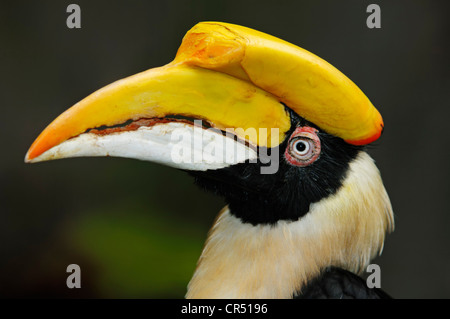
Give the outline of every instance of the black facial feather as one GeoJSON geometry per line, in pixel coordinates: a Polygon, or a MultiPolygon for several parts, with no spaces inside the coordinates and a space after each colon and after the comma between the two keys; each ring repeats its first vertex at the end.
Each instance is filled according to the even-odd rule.
{"type": "Polygon", "coordinates": [[[279,170],[273,174],[261,174],[261,166],[269,165],[260,162],[254,163],[243,163],[217,170],[211,170],[204,172],[190,172],[195,178],[196,184],[202,188],[224,197],[226,202],[229,206],[231,214],[239,218],[244,222],[255,225],[262,224],[274,224],[280,220],[296,221],[309,212],[310,205],[337,192],[346,176],[349,164],[363,147],[348,144],[340,138],[331,135],[322,131],[313,124],[307,121],[288,109],[291,117],[291,128],[282,144],[270,150],[279,153],[279,170]],[[296,127],[309,126],[319,130],[318,136],[321,142],[321,150],[320,157],[311,165],[304,167],[293,166],[284,157],[285,150],[288,145],[289,138],[296,127]]]}

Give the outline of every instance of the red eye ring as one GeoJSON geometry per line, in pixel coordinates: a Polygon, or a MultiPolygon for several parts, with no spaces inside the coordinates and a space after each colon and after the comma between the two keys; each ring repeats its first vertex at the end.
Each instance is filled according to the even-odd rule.
{"type": "Polygon", "coordinates": [[[293,165],[303,167],[310,165],[318,159],[320,155],[321,149],[321,145],[320,140],[317,134],[318,130],[314,128],[305,126],[297,128],[292,134],[285,152],[285,157],[287,161],[293,165]]]}

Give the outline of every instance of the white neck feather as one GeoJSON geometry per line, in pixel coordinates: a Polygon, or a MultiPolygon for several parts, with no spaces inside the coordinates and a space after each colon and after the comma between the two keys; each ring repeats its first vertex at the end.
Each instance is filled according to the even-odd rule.
{"type": "Polygon", "coordinates": [[[275,225],[257,225],[245,224],[231,214],[225,206],[211,230],[193,277],[188,287],[187,298],[291,298],[295,292],[299,292],[308,280],[312,279],[328,266],[336,266],[359,274],[377,254],[381,253],[386,232],[392,231],[394,226],[392,208],[378,171],[373,161],[367,153],[361,152],[351,164],[349,172],[342,186],[336,194],[311,205],[309,213],[295,222],[280,221],[275,225]]]}

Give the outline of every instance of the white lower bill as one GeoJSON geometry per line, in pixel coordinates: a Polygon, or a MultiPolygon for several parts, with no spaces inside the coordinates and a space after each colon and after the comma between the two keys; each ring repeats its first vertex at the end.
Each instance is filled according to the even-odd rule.
{"type": "Polygon", "coordinates": [[[37,162],[72,157],[109,156],[130,158],[154,162],[181,169],[204,171],[211,169],[218,169],[244,162],[248,160],[253,161],[257,160],[257,151],[235,140],[231,137],[222,135],[221,132],[201,128],[187,123],[177,122],[169,122],[154,125],[149,127],[143,126],[136,130],[117,132],[105,135],[90,133],[84,133],[68,140],[52,148],[29,162],[37,162]]]}

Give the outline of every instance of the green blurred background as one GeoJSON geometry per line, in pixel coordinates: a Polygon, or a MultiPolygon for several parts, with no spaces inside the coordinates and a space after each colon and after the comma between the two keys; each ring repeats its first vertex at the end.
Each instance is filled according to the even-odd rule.
{"type": "Polygon", "coordinates": [[[148,298],[183,297],[210,227],[217,213],[224,204],[222,199],[200,191],[185,173],[150,163],[116,158],[82,158],[27,165],[22,162],[27,149],[45,126],[63,111],[95,90],[118,79],[171,61],[185,32],[199,21],[214,20],[240,24],[266,32],[296,44],[324,58],[349,76],[366,94],[382,113],[386,126],[384,134],[370,151],[380,169],[396,215],[396,231],[386,239],[383,255],[375,260],[382,268],[382,287],[396,298],[450,298],[450,164],[448,122],[449,114],[449,1],[261,1],[80,1],[0,1],[0,104],[1,108],[0,207],[0,297],[53,297],[148,298]],[[66,28],[66,8],[72,2],[81,6],[82,29],[66,28]],[[381,6],[382,29],[366,28],[366,8],[372,2],[381,6]],[[73,263],[80,264],[82,289],[66,288],[66,266],[73,263]]]}

